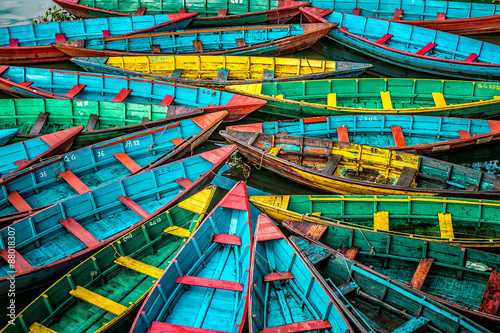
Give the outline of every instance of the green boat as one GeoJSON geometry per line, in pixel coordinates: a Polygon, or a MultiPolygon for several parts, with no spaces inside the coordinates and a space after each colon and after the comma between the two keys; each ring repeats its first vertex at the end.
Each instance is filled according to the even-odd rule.
{"type": "Polygon", "coordinates": [[[336,249],[349,259],[355,260],[391,278],[403,283],[450,308],[463,314],[485,326],[484,322],[488,321],[490,326],[499,328],[500,318],[498,314],[498,307],[500,296],[495,289],[500,281],[500,255],[483,252],[431,241],[358,229],[347,228],[339,225],[321,225],[309,222],[285,220],[282,224],[285,228],[311,242],[319,242],[332,249],[336,249]]]}
{"type": "Polygon", "coordinates": [[[97,101],[45,99],[0,99],[0,129],[19,128],[18,133],[11,139],[10,143],[17,142],[81,125],[85,127],[74,142],[72,149],[79,148],[144,129],[159,126],[170,122],[200,115],[203,111],[202,109],[179,106],[156,105],[129,103],[101,102],[97,101]]]}
{"type": "Polygon", "coordinates": [[[81,332],[103,332],[112,328],[118,331],[123,321],[135,315],[135,311],[147,295],[172,259],[182,247],[189,236],[203,219],[211,204],[216,188],[212,187],[201,191],[128,233],[104,248],[77,266],[47,289],[5,326],[1,332],[8,333],[43,332],[66,332],[70,333],[81,332]]]}
{"type": "Polygon", "coordinates": [[[480,82],[453,80],[421,79],[391,78],[363,78],[358,79],[316,80],[285,82],[272,82],[260,84],[235,85],[226,87],[226,90],[236,93],[266,100],[267,104],[260,109],[264,112],[297,118],[338,115],[374,115],[393,114],[474,118],[486,118],[497,117],[500,113],[500,85],[496,82],[480,82]]]}

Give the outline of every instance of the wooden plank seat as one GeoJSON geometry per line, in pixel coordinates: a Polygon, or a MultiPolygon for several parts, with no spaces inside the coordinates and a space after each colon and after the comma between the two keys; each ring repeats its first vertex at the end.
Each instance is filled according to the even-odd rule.
{"type": "Polygon", "coordinates": [[[126,256],[121,256],[114,260],[115,263],[119,265],[130,269],[138,272],[142,274],[150,276],[154,278],[158,279],[162,276],[164,271],[159,268],[134,259],[130,257],[126,256]]]}
{"type": "Polygon", "coordinates": [[[220,331],[184,326],[154,321],[153,321],[150,329],[148,329],[147,333],[225,333],[220,331]]]}
{"type": "Polygon", "coordinates": [[[228,69],[219,68],[216,79],[216,81],[227,81],[229,73],[230,70],[228,69]]]}
{"type": "Polygon", "coordinates": [[[402,19],[403,13],[403,9],[397,8],[394,13],[393,20],[398,21],[402,19]]]}
{"type": "Polygon", "coordinates": [[[433,92],[432,94],[434,102],[437,108],[438,107],[446,107],[447,105],[446,101],[443,94],[439,92],[433,92]]]}
{"type": "Polygon", "coordinates": [[[264,282],[268,282],[279,281],[283,280],[294,279],[294,277],[292,273],[290,272],[272,272],[274,273],[270,273],[264,276],[264,282]]]}
{"type": "Polygon", "coordinates": [[[122,196],[117,199],[121,202],[126,206],[136,213],[142,218],[149,218],[150,214],[135,202],[131,199],[127,197],[122,196]]]}
{"type": "Polygon", "coordinates": [[[355,8],[352,13],[352,15],[355,15],[359,16],[361,13],[362,9],[360,8],[355,8]]]}
{"type": "Polygon", "coordinates": [[[338,154],[334,154],[330,155],[326,164],[321,173],[327,175],[333,175],[334,172],[337,166],[341,160],[342,159],[342,155],[338,154]]]}
{"type": "Polygon", "coordinates": [[[389,39],[393,37],[393,34],[385,34],[376,41],[374,42],[378,44],[383,44],[389,40],[389,39]]]}
{"type": "Polygon", "coordinates": [[[76,289],[70,291],[69,294],[81,300],[91,304],[106,311],[119,316],[127,310],[127,307],[120,304],[100,295],[80,286],[76,286],[76,289]]]}
{"type": "Polygon", "coordinates": [[[38,116],[29,133],[29,135],[34,135],[32,136],[39,135],[43,127],[47,121],[50,113],[40,112],[38,116]]]}
{"type": "Polygon", "coordinates": [[[71,170],[67,170],[63,172],[59,172],[59,176],[63,179],[79,194],[81,194],[86,193],[91,191],[71,170]]]}
{"type": "Polygon", "coordinates": [[[218,12],[217,16],[219,17],[223,17],[227,16],[227,12],[229,12],[225,9],[220,9],[218,12]]]}
{"type": "Polygon", "coordinates": [[[174,97],[170,95],[166,95],[161,102],[160,105],[171,105],[174,100],[174,97]]]}
{"type": "Polygon", "coordinates": [[[57,332],[40,324],[36,322],[35,322],[30,326],[29,331],[31,333],[57,333],[57,332]]]}
{"type": "Polygon", "coordinates": [[[9,42],[9,47],[19,47],[18,40],[17,38],[13,39],[10,39],[9,42]]]}
{"type": "Polygon", "coordinates": [[[396,147],[405,147],[406,145],[402,129],[400,126],[391,126],[391,130],[395,144],[396,147]]]}
{"type": "Polygon", "coordinates": [[[171,75],[171,78],[180,78],[182,74],[183,70],[184,69],[180,69],[178,68],[174,70],[171,75]]]}
{"type": "Polygon", "coordinates": [[[198,41],[192,41],[193,47],[194,47],[194,51],[197,52],[202,53],[203,51],[203,44],[201,40],[196,40],[198,41]]]}
{"type": "Polygon", "coordinates": [[[64,96],[68,98],[73,98],[85,88],[87,86],[84,84],[78,84],[74,86],[64,95],[64,96]]]}
{"type": "Polygon", "coordinates": [[[32,81],[22,81],[24,82],[20,82],[19,85],[27,87],[31,86],[33,83],[32,81]]]}
{"type": "Polygon", "coordinates": [[[174,235],[181,238],[189,238],[191,234],[191,232],[187,229],[181,227],[175,226],[170,226],[164,230],[164,232],[169,234],[174,235]]]}
{"type": "Polygon", "coordinates": [[[60,223],[72,234],[76,237],[89,248],[95,247],[100,245],[99,239],[98,241],[94,236],[72,217],[67,218],[59,220],[60,223]]]}
{"type": "Polygon", "coordinates": [[[7,195],[7,199],[18,212],[31,211],[32,211],[32,207],[28,204],[16,190],[14,190],[7,195]]]}
{"type": "Polygon", "coordinates": [[[438,216],[440,236],[443,238],[453,239],[454,237],[454,231],[451,213],[446,213],[438,212],[438,216]]]}
{"type": "Polygon", "coordinates": [[[86,125],[84,132],[86,132],[93,131],[95,128],[99,119],[99,116],[95,114],[91,114],[86,125]]]}
{"type": "Polygon", "coordinates": [[[213,237],[213,241],[221,244],[225,244],[241,246],[242,242],[241,243],[241,238],[235,235],[227,234],[217,234],[213,237]]]}
{"type": "Polygon", "coordinates": [[[472,137],[470,133],[466,131],[462,130],[457,131],[459,132],[460,139],[470,138],[472,137]]]}
{"type": "Polygon", "coordinates": [[[485,291],[483,294],[481,302],[479,306],[479,311],[488,313],[493,315],[497,315],[496,314],[499,308],[500,300],[500,274],[496,269],[492,269],[490,276],[487,283],[485,291]]]}
{"type": "Polygon", "coordinates": [[[360,250],[360,248],[356,246],[352,246],[354,247],[349,248],[345,251],[344,256],[350,259],[354,260],[359,252],[360,250]]]}
{"type": "Polygon", "coordinates": [[[187,13],[188,9],[187,11],[187,8],[182,7],[179,9],[179,13],[187,13]]]}
{"type": "Polygon", "coordinates": [[[396,186],[409,187],[413,181],[417,172],[418,171],[414,168],[409,167],[405,166],[402,171],[396,183],[396,186]]]}
{"type": "Polygon", "coordinates": [[[195,286],[233,291],[239,292],[243,292],[243,285],[238,282],[232,281],[221,280],[191,276],[185,275],[177,278],[175,282],[179,284],[195,286]]]}
{"type": "Polygon", "coordinates": [[[343,127],[337,127],[336,129],[337,131],[338,141],[346,142],[350,142],[349,139],[348,128],[345,126],[341,126],[343,127]]]}
{"type": "Polygon", "coordinates": [[[65,33],[55,33],[55,36],[56,42],[62,42],[67,41],[67,39],[65,33]]]}
{"type": "Polygon", "coordinates": [[[446,20],[446,14],[442,12],[438,12],[437,15],[436,20],[446,20]]]}
{"type": "Polygon", "coordinates": [[[274,70],[264,69],[263,78],[263,80],[273,80],[275,77],[275,72],[274,70]]]}
{"type": "Polygon", "coordinates": [[[390,91],[380,91],[381,101],[382,101],[383,109],[387,110],[389,109],[393,109],[392,100],[391,96],[390,91]]]}
{"type": "Polygon", "coordinates": [[[428,53],[430,51],[435,47],[438,45],[435,43],[429,42],[428,44],[423,47],[418,51],[415,53],[418,55],[424,55],[428,53]]]}
{"type": "Polygon", "coordinates": [[[414,317],[396,329],[391,332],[394,333],[414,333],[425,332],[427,327],[430,322],[431,324],[431,320],[425,317],[421,316],[417,317],[414,317]]]}
{"type": "Polygon", "coordinates": [[[380,230],[381,231],[389,231],[389,212],[387,211],[378,211],[373,214],[374,216],[374,230],[376,231],[380,230]]]}
{"type": "Polygon", "coordinates": [[[434,258],[425,258],[421,259],[417,268],[413,276],[409,286],[413,289],[416,290],[421,290],[421,289],[431,267],[434,261],[434,258]]]}
{"type": "Polygon", "coordinates": [[[175,182],[185,188],[187,188],[193,184],[194,183],[190,180],[186,178],[179,178],[175,180],[175,182]]]}
{"type": "Polygon", "coordinates": [[[142,167],[138,164],[129,156],[125,153],[119,152],[121,153],[116,153],[112,155],[130,171],[134,173],[142,169],[142,167]]]}
{"type": "MultiPolygon", "coordinates": [[[[358,285],[357,284],[353,282],[348,282],[350,283],[345,283],[339,286],[338,287],[339,290],[341,295],[345,295],[344,296],[357,289],[358,287],[358,285]]],[[[338,292],[336,292],[334,293],[338,296],[340,296],[338,292]]]]}
{"type": "Polygon", "coordinates": [[[128,89],[122,88],[118,94],[113,98],[112,102],[123,102],[128,96],[132,91],[132,89],[128,89]]]}
{"type": "Polygon", "coordinates": [[[236,38],[235,41],[238,47],[243,47],[247,46],[247,44],[245,40],[246,39],[240,38],[236,38]]]}
{"type": "Polygon", "coordinates": [[[9,68],[11,66],[1,66],[0,64],[0,75],[1,75],[6,72],[9,68]]]}
{"type": "MultiPolygon", "coordinates": [[[[11,252],[10,256],[11,255],[12,257],[12,251],[14,251],[15,260],[12,264],[12,265],[17,272],[17,273],[21,274],[25,272],[31,271],[33,269],[31,264],[20,254],[16,250],[11,248],[10,250],[11,252]]],[[[13,260],[9,259],[9,250],[7,249],[3,249],[1,250],[0,251],[0,257],[1,257],[7,262],[8,262],[10,265],[12,261],[13,260]]]]}
{"type": "Polygon", "coordinates": [[[478,57],[479,56],[475,53],[471,53],[467,58],[462,61],[467,62],[474,62],[478,57]]]}
{"type": "Polygon", "coordinates": [[[137,16],[141,16],[145,14],[147,9],[147,7],[140,7],[140,9],[139,7],[134,15],[137,16]]]}
{"type": "Polygon", "coordinates": [[[102,33],[103,37],[108,38],[106,37],[111,37],[111,34],[109,30],[102,30],[102,33]]]}
{"type": "Polygon", "coordinates": [[[326,320],[316,319],[318,320],[313,320],[293,323],[274,327],[265,327],[259,332],[264,333],[289,333],[304,332],[308,332],[318,330],[318,331],[330,329],[332,328],[331,324],[326,320]]]}

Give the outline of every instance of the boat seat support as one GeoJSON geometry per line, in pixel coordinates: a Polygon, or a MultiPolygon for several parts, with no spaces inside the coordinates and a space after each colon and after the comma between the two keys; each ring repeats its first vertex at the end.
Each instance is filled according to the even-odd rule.
{"type": "Polygon", "coordinates": [[[204,278],[193,276],[189,276],[185,275],[177,278],[175,282],[179,284],[196,286],[210,288],[227,290],[239,292],[243,292],[243,285],[238,282],[204,278]]]}
{"type": "Polygon", "coordinates": [[[127,309],[127,307],[120,304],[100,295],[93,292],[80,286],[76,286],[76,289],[69,292],[71,295],[79,299],[96,306],[118,316],[124,313],[127,309]]]}
{"type": "Polygon", "coordinates": [[[29,135],[33,135],[34,136],[39,135],[43,127],[47,121],[50,113],[40,112],[34,124],[29,133],[29,135]]]}
{"type": "Polygon", "coordinates": [[[87,230],[79,223],[72,217],[67,218],[59,220],[60,223],[72,234],[76,237],[89,248],[97,247],[101,244],[98,239],[97,239],[87,230]]]}

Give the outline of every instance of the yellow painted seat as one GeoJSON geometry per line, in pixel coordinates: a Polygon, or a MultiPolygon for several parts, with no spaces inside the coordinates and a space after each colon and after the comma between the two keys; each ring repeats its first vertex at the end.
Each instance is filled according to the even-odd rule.
{"type": "Polygon", "coordinates": [[[76,289],[69,292],[71,295],[79,299],[96,306],[106,311],[119,316],[124,313],[127,309],[127,307],[122,305],[107,298],[91,291],[80,286],[76,286],[76,289]]]}
{"type": "Polygon", "coordinates": [[[159,279],[163,275],[163,270],[132,258],[127,256],[123,256],[114,260],[115,263],[130,269],[149,276],[159,279]]]}

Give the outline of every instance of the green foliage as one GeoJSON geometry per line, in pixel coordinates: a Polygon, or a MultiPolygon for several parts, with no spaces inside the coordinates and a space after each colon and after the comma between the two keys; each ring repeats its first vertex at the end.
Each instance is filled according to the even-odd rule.
{"type": "Polygon", "coordinates": [[[43,17],[36,18],[32,21],[36,24],[41,23],[56,22],[67,21],[71,21],[76,19],[76,17],[70,14],[63,9],[61,8],[56,8],[56,6],[53,7],[55,8],[50,8],[48,9],[43,17]]]}

